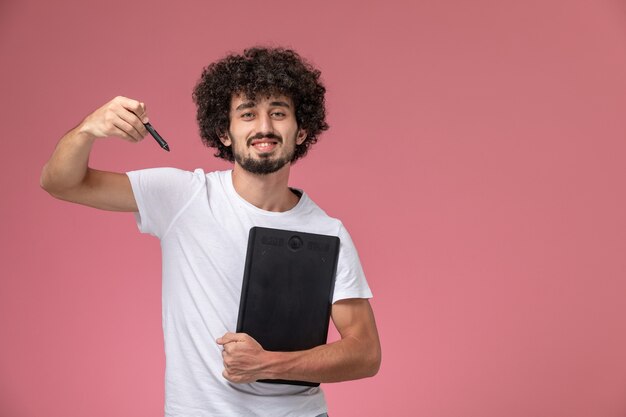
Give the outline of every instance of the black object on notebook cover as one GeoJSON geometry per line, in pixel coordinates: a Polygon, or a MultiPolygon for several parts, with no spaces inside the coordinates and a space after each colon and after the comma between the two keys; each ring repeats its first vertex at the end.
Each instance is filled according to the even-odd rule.
{"type": "MultiPolygon", "coordinates": [[[[266,351],[297,351],[309,349],[326,343],[334,288],[340,242],[339,237],[259,227],[254,227],[250,230],[238,319],[237,332],[247,333],[260,343],[266,351]]],[[[259,380],[263,382],[313,386],[319,386],[319,382],[275,380],[259,380]]]]}

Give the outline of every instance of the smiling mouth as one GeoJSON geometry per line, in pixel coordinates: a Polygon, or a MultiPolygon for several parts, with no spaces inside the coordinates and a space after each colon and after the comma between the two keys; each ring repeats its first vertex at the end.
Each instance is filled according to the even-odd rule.
{"type": "Polygon", "coordinates": [[[265,139],[258,139],[252,140],[250,146],[259,151],[263,153],[271,152],[279,144],[279,140],[273,139],[263,138],[265,139]]]}

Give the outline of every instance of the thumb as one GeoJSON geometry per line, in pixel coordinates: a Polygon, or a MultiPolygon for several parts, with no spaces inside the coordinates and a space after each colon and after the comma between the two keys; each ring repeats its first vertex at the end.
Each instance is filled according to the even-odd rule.
{"type": "Polygon", "coordinates": [[[234,335],[233,333],[229,332],[228,332],[216,340],[217,343],[221,345],[231,342],[235,340],[234,335]]]}

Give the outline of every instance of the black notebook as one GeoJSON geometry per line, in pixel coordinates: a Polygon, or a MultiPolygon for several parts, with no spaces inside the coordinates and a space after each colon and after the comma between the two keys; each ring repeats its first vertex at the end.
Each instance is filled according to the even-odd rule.
{"type": "MultiPolygon", "coordinates": [[[[254,227],[250,230],[238,319],[237,332],[247,333],[260,343],[265,350],[274,351],[296,351],[309,349],[326,343],[340,243],[339,237],[259,227],[254,227]]],[[[269,380],[262,380],[258,382],[279,383],[312,386],[318,386],[319,383],[303,381],[269,380]]]]}

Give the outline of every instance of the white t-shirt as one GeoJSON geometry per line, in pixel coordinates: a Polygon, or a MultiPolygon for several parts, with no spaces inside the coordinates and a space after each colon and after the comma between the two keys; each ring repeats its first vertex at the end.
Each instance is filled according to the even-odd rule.
{"type": "Polygon", "coordinates": [[[304,193],[295,207],[285,212],[267,212],[249,203],[236,193],[232,183],[232,171],[213,172],[206,174],[200,169],[190,172],[172,168],[156,168],[128,172],[139,211],[136,216],[140,231],[160,238],[162,251],[162,316],[166,358],[165,393],[165,416],[170,417],[260,416],[314,416],[326,412],[326,403],[321,388],[261,383],[232,384],[222,376],[223,367],[221,347],[214,341],[226,333],[235,332],[249,231],[252,226],[259,226],[338,236],[341,242],[333,301],[349,298],[368,298],[372,296],[351,238],[339,220],[331,218],[304,193]]]}

